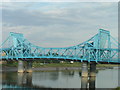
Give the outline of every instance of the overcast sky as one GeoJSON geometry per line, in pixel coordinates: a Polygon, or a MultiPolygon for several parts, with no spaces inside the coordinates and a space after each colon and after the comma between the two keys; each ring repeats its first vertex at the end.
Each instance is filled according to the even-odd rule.
{"type": "Polygon", "coordinates": [[[27,3],[16,2],[13,2],[9,3],[3,3],[2,5],[2,9],[0,6],[0,10],[2,10],[2,19],[3,19],[0,23],[1,24],[2,22],[2,31],[3,39],[4,41],[9,34],[9,32],[12,32],[23,33],[24,35],[28,40],[36,45],[44,47],[66,47],[76,45],[87,40],[97,33],[98,33],[98,29],[102,28],[110,31],[113,37],[117,38],[118,34],[118,3],[116,2],[101,2],[103,3],[99,2],[94,3],[90,2],[58,2],[60,3],[54,2],[39,2],[33,3],[25,2],[27,3]]]}

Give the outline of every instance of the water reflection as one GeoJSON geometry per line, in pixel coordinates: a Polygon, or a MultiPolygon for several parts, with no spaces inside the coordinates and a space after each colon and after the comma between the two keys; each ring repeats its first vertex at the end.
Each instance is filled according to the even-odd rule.
{"type": "Polygon", "coordinates": [[[82,77],[81,80],[81,89],[86,90],[84,89],[88,87],[88,77],[82,77]]]}
{"type": "Polygon", "coordinates": [[[96,77],[82,77],[81,80],[81,89],[86,90],[87,90],[88,87],[89,89],[90,90],[95,90],[95,81],[96,77]]]}
{"type": "Polygon", "coordinates": [[[89,90],[95,90],[95,83],[96,77],[90,77],[89,80],[89,90]]]}
{"type": "Polygon", "coordinates": [[[35,85],[32,84],[32,73],[23,73],[9,72],[5,72],[7,73],[3,73],[3,78],[2,82],[3,88],[25,88],[29,89],[30,88],[45,88],[43,86],[39,86],[35,85]]]}
{"type": "Polygon", "coordinates": [[[21,87],[36,88],[80,88],[85,90],[85,88],[89,88],[89,90],[95,90],[97,84],[97,87],[101,87],[98,85],[102,85],[100,84],[99,84],[101,80],[101,78],[103,78],[103,74],[105,77],[107,73],[107,77],[108,77],[108,73],[112,72],[114,71],[113,75],[109,73],[109,78],[106,78],[102,79],[103,81],[103,86],[105,83],[109,83],[112,88],[117,87],[117,85],[113,83],[117,83],[116,78],[117,79],[114,75],[114,72],[116,76],[117,69],[116,72],[114,69],[113,71],[111,70],[105,70],[98,72],[96,76],[96,77],[90,77],[84,78],[86,77],[81,77],[80,74],[82,72],[78,71],[61,71],[45,72],[41,72],[25,73],[10,72],[6,72],[2,73],[2,77],[3,79],[2,84],[4,89],[5,84],[6,85],[12,85],[12,87],[19,87],[23,88],[21,87]],[[96,79],[97,77],[97,82],[96,83],[96,79]],[[114,79],[111,78],[114,77],[114,79]],[[113,84],[115,86],[112,86],[113,84]],[[103,80],[106,79],[108,80],[103,80]]]}
{"type": "Polygon", "coordinates": [[[64,76],[67,77],[70,76],[68,77],[73,77],[75,72],[76,71],[68,71],[64,72],[62,72],[60,73],[64,76]]]}
{"type": "Polygon", "coordinates": [[[20,85],[25,85],[32,86],[32,73],[18,73],[18,74],[17,78],[18,76],[17,84],[20,85]]]}

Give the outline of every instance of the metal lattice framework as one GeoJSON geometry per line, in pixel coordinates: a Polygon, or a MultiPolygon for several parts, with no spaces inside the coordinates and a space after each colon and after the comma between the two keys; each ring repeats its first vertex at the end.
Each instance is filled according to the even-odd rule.
{"type": "Polygon", "coordinates": [[[107,62],[107,63],[111,62],[116,63],[120,63],[119,59],[118,58],[118,43],[111,35],[110,37],[110,32],[102,29],[99,29],[99,30],[98,34],[97,34],[88,40],[82,43],[75,46],[68,47],[62,48],[47,48],[41,47],[34,45],[28,41],[28,40],[24,38],[23,34],[11,32],[10,33],[9,37],[2,43],[0,51],[0,55],[1,55],[0,59],[7,60],[16,60],[23,59],[21,60],[28,59],[26,60],[35,59],[40,59],[49,58],[54,59],[52,58],[61,59],[65,59],[65,60],[69,59],[70,60],[85,61],[92,62],[90,61],[101,62],[107,62]],[[6,46],[6,48],[3,48],[3,46],[6,46]]]}

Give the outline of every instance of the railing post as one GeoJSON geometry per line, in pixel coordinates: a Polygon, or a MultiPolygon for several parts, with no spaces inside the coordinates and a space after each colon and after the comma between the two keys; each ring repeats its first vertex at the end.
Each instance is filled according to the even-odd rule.
{"type": "Polygon", "coordinates": [[[88,63],[87,62],[83,62],[82,65],[82,77],[88,77],[88,63]]]}
{"type": "Polygon", "coordinates": [[[24,61],[19,60],[18,63],[18,71],[19,73],[23,73],[24,71],[24,61]]]}

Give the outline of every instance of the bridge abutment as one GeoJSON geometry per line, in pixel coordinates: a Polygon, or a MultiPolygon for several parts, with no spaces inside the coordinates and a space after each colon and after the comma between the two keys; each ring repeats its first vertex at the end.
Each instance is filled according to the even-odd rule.
{"type": "Polygon", "coordinates": [[[80,76],[84,77],[88,77],[88,63],[86,62],[82,62],[82,75],[80,76]]]}

